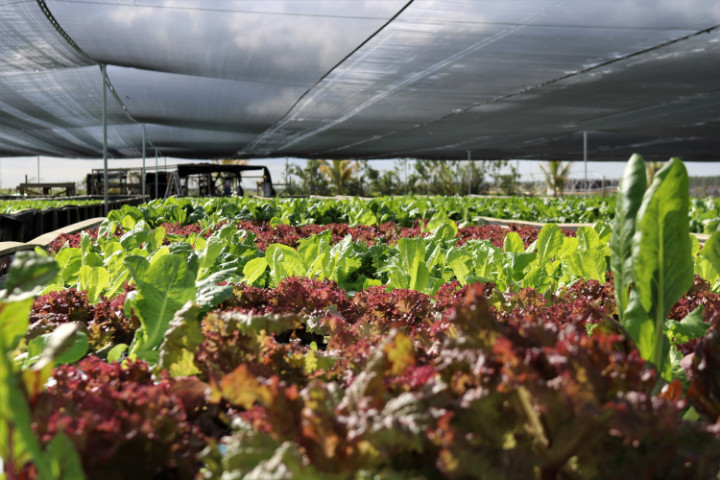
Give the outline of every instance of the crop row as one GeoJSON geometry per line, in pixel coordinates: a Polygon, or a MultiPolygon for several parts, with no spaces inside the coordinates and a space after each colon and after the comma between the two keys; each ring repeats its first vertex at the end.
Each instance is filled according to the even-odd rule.
{"type": "MultiPolygon", "coordinates": [[[[129,206],[115,212],[110,218],[116,220],[129,214],[137,220],[143,219],[152,226],[168,223],[212,225],[226,220],[266,222],[273,226],[279,224],[297,225],[343,223],[351,225],[377,225],[391,221],[405,227],[412,227],[418,219],[429,219],[438,215],[454,220],[460,225],[477,225],[485,223],[482,217],[545,223],[578,223],[613,222],[615,207],[615,197],[564,198],[476,197],[381,197],[369,199],[276,198],[272,199],[244,198],[224,198],[191,198],[155,200],[137,210],[129,206]]],[[[697,233],[714,233],[720,224],[720,200],[708,197],[704,199],[692,198],[689,205],[690,231],[697,233]]]]}
{"type": "MultiPolygon", "coordinates": [[[[486,301],[492,286],[447,284],[432,296],[409,290],[367,289],[351,297],[332,282],[296,278],[283,281],[276,289],[260,289],[237,283],[222,307],[201,315],[192,305],[176,314],[160,347],[155,372],[166,371],[153,381],[153,368],[145,361],[108,364],[94,355],[53,371],[54,385],[37,393],[30,412],[40,440],[47,445],[60,431],[71,438],[89,478],[150,478],[155,474],[187,479],[203,468],[207,479],[227,475],[268,478],[281,473],[318,478],[349,478],[381,473],[392,478],[415,476],[534,478],[538,470],[547,478],[589,478],[604,474],[619,478],[708,478],[716,472],[720,444],[711,427],[718,413],[702,359],[713,362],[720,347],[720,337],[706,337],[689,369],[689,391],[684,399],[676,383],[659,395],[652,392],[656,378],[613,320],[613,290],[592,281],[577,283],[561,295],[546,297],[526,288],[494,306],[486,301]],[[702,421],[681,420],[691,404],[702,421]]],[[[112,336],[116,342],[133,334],[133,319],[120,321],[122,308],[103,302],[92,306],[84,294],[72,290],[40,296],[32,306],[33,335],[73,320],[83,323],[91,343],[100,345],[112,336]]],[[[720,301],[701,281],[694,292],[680,300],[672,315],[679,320],[701,304],[714,330],[720,317],[720,301]]]]}
{"type": "MultiPolygon", "coordinates": [[[[615,197],[563,197],[559,198],[507,197],[381,197],[370,199],[348,199],[288,198],[264,199],[248,198],[204,198],[155,200],[141,208],[142,217],[153,226],[166,222],[180,223],[215,222],[225,219],[248,220],[296,225],[339,223],[354,225],[374,225],[392,221],[408,228],[418,219],[428,219],[439,213],[462,224],[482,224],[481,216],[510,220],[549,223],[593,223],[599,221],[611,222],[615,211],[615,197]]],[[[717,198],[691,198],[689,214],[691,231],[695,233],[714,233],[720,224],[720,204],[717,198]]],[[[43,209],[71,205],[84,205],[99,202],[95,200],[0,200],[0,213],[6,214],[28,209],[43,209]]],[[[126,208],[116,214],[124,215],[131,211],[126,208]]]]}
{"type": "Polygon", "coordinates": [[[0,200],[0,214],[6,214],[15,213],[23,210],[32,209],[37,209],[42,210],[50,208],[57,208],[69,206],[78,206],[102,203],[102,200],[77,200],[73,199],[51,200],[46,200],[20,199],[18,200],[0,200]]]}
{"type": "MultiPolygon", "coordinates": [[[[611,227],[604,223],[578,228],[577,232],[564,232],[554,224],[547,224],[540,230],[528,227],[509,229],[486,225],[458,228],[455,222],[438,215],[426,224],[412,228],[402,228],[395,224],[351,227],[345,224],[293,227],[280,224],[274,227],[254,222],[230,223],[221,224],[218,229],[180,226],[166,223],[153,229],[143,219],[137,222],[130,214],[120,218],[120,226],[109,220],[100,227],[98,234],[85,233],[60,237],[51,247],[61,270],[47,290],[74,287],[89,291],[92,299],[116,296],[124,283],[135,278],[126,260],[153,264],[166,254],[193,267],[198,288],[210,281],[244,282],[258,287],[277,286],[285,277],[300,276],[332,280],[347,291],[357,291],[369,286],[384,285],[388,288],[409,288],[426,293],[433,293],[444,283],[456,279],[463,285],[480,281],[495,283],[500,291],[529,287],[544,293],[583,279],[594,279],[604,284],[609,267],[611,227]]],[[[702,252],[696,237],[690,237],[693,271],[710,283],[715,291],[720,290],[720,275],[707,255],[712,249],[702,252]]]]}
{"type": "MultiPolygon", "coordinates": [[[[203,314],[191,305],[178,311],[164,336],[156,362],[107,363],[94,355],[53,371],[53,385],[36,391],[28,411],[41,444],[49,445],[62,431],[77,448],[79,462],[89,478],[190,478],[201,469],[208,479],[226,474],[264,478],[284,471],[316,478],[344,478],[383,471],[385,475],[463,478],[490,475],[532,479],[539,469],[545,477],[586,479],[604,473],[619,478],[707,478],[716,471],[720,443],[712,431],[718,413],[712,378],[707,376],[720,347],[720,337],[713,335],[681,345],[697,356],[688,368],[687,397],[676,383],[659,395],[652,392],[657,379],[613,320],[615,309],[612,285],[582,280],[557,295],[543,296],[528,288],[492,300],[492,285],[476,284],[461,288],[456,282],[445,285],[432,297],[412,290],[371,288],[350,296],[332,282],[293,278],[270,290],[236,284],[221,306],[203,314]],[[681,419],[689,410],[702,418],[698,422],[681,419]]],[[[31,304],[28,353],[42,357],[43,333],[77,321],[99,356],[105,343],[126,341],[135,334],[139,319],[123,317],[124,295],[92,305],[84,293],[71,289],[40,296],[31,304]]],[[[703,319],[715,330],[720,316],[720,299],[699,279],[694,290],[679,301],[670,316],[678,322],[702,305],[703,319]]]]}
{"type": "Polygon", "coordinates": [[[441,208],[408,221],[389,222],[366,207],[366,223],[305,222],[287,225],[292,215],[269,203],[252,214],[249,205],[223,201],[178,200],[116,211],[95,231],[62,237],[46,251],[17,254],[0,295],[0,386],[6,393],[0,400],[0,449],[6,478],[440,478],[712,478],[720,466],[720,334],[720,234],[713,234],[702,249],[689,233],[687,175],[681,162],[673,159],[648,188],[642,164],[634,157],[626,168],[612,226],[602,221],[571,234],[550,223],[539,230],[467,224],[441,208]]]}

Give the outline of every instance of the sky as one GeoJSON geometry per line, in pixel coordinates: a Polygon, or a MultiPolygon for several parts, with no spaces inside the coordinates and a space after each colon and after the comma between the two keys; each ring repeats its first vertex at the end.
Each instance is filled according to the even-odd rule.
{"type": "MultiPolygon", "coordinates": [[[[85,176],[93,169],[103,169],[103,160],[85,160],[42,157],[9,157],[0,159],[0,189],[15,188],[27,178],[32,183],[36,182],[38,177],[38,162],[40,182],[84,182],[85,176]]],[[[274,184],[285,183],[285,164],[303,165],[305,160],[292,158],[249,159],[249,164],[262,165],[269,167],[274,184]]],[[[588,177],[593,180],[602,177],[608,179],[617,179],[621,174],[625,162],[588,162],[588,177]]],[[[535,180],[542,181],[543,177],[540,166],[543,162],[522,160],[513,161],[523,181],[535,180]]],[[[720,176],[720,162],[687,162],[686,166],[690,176],[720,176]]],[[[109,168],[128,167],[141,167],[142,159],[129,159],[127,160],[109,160],[109,168]]],[[[392,169],[396,165],[396,160],[371,160],[369,165],[378,170],[392,169]]],[[[584,166],[582,162],[574,162],[570,171],[571,178],[584,179],[584,166]]],[[[172,158],[159,157],[159,166],[174,165],[185,162],[196,162],[199,160],[184,160],[172,158]]],[[[252,188],[253,179],[244,180],[245,189],[252,188]]],[[[146,160],[147,167],[154,166],[155,161],[154,157],[146,160]]],[[[408,172],[412,172],[412,159],[408,165],[408,172]]]]}

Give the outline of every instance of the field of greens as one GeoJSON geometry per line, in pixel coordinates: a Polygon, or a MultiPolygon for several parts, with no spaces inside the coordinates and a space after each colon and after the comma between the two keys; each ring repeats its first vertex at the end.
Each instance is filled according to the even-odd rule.
{"type": "MultiPolygon", "coordinates": [[[[176,223],[194,222],[215,223],[221,220],[250,220],[297,225],[339,223],[370,225],[393,222],[410,227],[417,219],[428,219],[438,214],[443,215],[461,224],[483,224],[482,217],[545,223],[577,223],[612,222],[615,210],[615,197],[435,197],[406,197],[378,197],[371,199],[268,198],[188,198],[152,201],[143,209],[141,218],[153,225],[168,221],[176,223]],[[168,211],[171,204],[180,208],[168,211]]],[[[689,216],[691,232],[710,234],[718,230],[720,223],[720,198],[690,198],[689,216]]],[[[0,200],[0,214],[9,214],[28,209],[43,209],[102,203],[98,200],[29,200],[0,200]]]]}
{"type": "Polygon", "coordinates": [[[59,208],[69,206],[78,206],[102,203],[102,200],[86,200],[64,199],[53,200],[41,199],[19,199],[17,200],[0,200],[0,214],[10,214],[29,209],[35,209],[42,210],[52,208],[59,208]]]}
{"type": "Polygon", "coordinates": [[[287,199],[171,199],[113,211],[98,229],[60,237],[45,250],[17,253],[0,293],[0,453],[5,479],[232,479],[241,478],[376,479],[439,478],[464,479],[717,478],[720,466],[720,233],[713,233],[702,247],[690,231],[715,232],[718,221],[716,202],[689,199],[686,167],[674,158],[647,184],[643,161],[634,156],[626,166],[617,199],[569,199],[565,200],[397,197],[367,200],[287,199]],[[541,227],[484,225],[480,217],[594,223],[570,233],[551,223],[541,227]]]}
{"type": "MultiPolygon", "coordinates": [[[[613,222],[616,197],[537,197],[433,197],[412,196],[408,197],[378,197],[371,199],[274,198],[197,198],[170,199],[170,203],[158,200],[151,202],[140,212],[130,214],[135,218],[141,218],[153,226],[166,222],[180,223],[197,222],[204,226],[224,220],[267,222],[272,225],[282,224],[295,225],[346,223],[353,225],[375,225],[387,222],[393,222],[405,227],[411,227],[418,219],[429,219],[437,215],[446,217],[462,225],[479,225],[485,223],[483,217],[544,223],[576,223],[613,222]]],[[[720,225],[720,198],[707,197],[703,199],[691,197],[689,206],[690,232],[713,234],[720,225]]],[[[128,214],[127,209],[119,215],[128,214]]]]}

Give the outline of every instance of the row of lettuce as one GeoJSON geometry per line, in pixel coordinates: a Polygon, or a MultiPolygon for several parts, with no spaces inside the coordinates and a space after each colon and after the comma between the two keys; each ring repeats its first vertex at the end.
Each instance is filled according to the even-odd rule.
{"type": "MultiPolygon", "coordinates": [[[[231,198],[212,199],[190,198],[151,202],[143,212],[143,218],[152,225],[164,221],[177,223],[206,221],[212,224],[224,219],[264,221],[273,225],[281,223],[294,225],[340,223],[347,223],[351,225],[371,225],[394,222],[406,227],[411,225],[418,219],[429,219],[439,214],[455,221],[460,225],[485,223],[484,218],[489,218],[546,223],[593,223],[601,221],[608,223],[613,222],[616,203],[615,197],[563,197],[559,198],[509,197],[419,197],[382,197],[366,199],[278,198],[273,199],[231,198]]],[[[690,232],[710,234],[718,230],[720,223],[720,199],[712,197],[689,199],[690,232]]]]}
{"type": "MultiPolygon", "coordinates": [[[[149,203],[143,210],[143,218],[153,226],[166,221],[177,223],[205,221],[213,224],[221,219],[249,220],[298,225],[310,224],[347,223],[353,225],[372,225],[390,221],[409,227],[416,219],[429,219],[438,214],[446,216],[461,225],[483,223],[482,217],[549,223],[577,223],[612,222],[615,210],[615,197],[563,197],[559,198],[509,197],[380,197],[372,199],[347,199],[289,198],[262,199],[246,197],[242,198],[205,198],[157,200],[149,203]]],[[[720,201],[716,198],[690,198],[689,216],[691,232],[709,234],[715,232],[720,224],[720,201]]],[[[29,208],[40,209],[78,204],[83,205],[87,201],[61,200],[0,201],[0,213],[10,213],[29,208]]]]}
{"type": "Polygon", "coordinates": [[[71,478],[81,470],[91,478],[168,478],[303,478],[436,478],[593,478],[603,474],[641,478],[706,478],[717,474],[720,463],[719,384],[715,367],[720,349],[716,326],[720,318],[720,234],[713,234],[702,248],[689,232],[687,174],[680,160],[671,160],[647,189],[643,162],[634,156],[625,171],[612,227],[602,221],[571,234],[549,224],[537,232],[511,231],[491,240],[473,236],[460,200],[405,199],[404,211],[428,220],[414,225],[403,216],[390,226],[381,204],[304,199],[295,205],[231,200],[175,200],[112,212],[96,233],[83,233],[50,250],[18,255],[2,290],[0,381],[10,396],[0,404],[0,437],[11,440],[1,453],[7,479],[16,472],[36,478],[71,478]],[[342,220],[365,227],[312,229],[297,237],[293,224],[325,223],[342,220]]]}
{"type": "Polygon", "coordinates": [[[93,199],[82,200],[76,199],[63,199],[59,200],[37,199],[32,199],[20,198],[22,199],[0,200],[0,214],[11,214],[30,209],[36,209],[41,210],[53,208],[60,208],[70,206],[79,206],[101,204],[103,200],[93,199]]]}

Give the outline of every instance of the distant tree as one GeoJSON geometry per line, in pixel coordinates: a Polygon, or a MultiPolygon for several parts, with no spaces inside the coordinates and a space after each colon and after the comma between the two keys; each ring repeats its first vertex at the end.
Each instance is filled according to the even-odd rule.
{"type": "Polygon", "coordinates": [[[488,175],[492,180],[492,189],[506,195],[513,195],[516,193],[519,176],[516,166],[512,164],[507,160],[496,160],[487,162],[486,168],[488,175]]]}
{"type": "Polygon", "coordinates": [[[367,171],[371,168],[366,160],[354,160],[353,174],[343,185],[343,194],[355,196],[365,196],[369,194],[368,187],[367,171]]]}
{"type": "Polygon", "coordinates": [[[329,161],[325,160],[319,160],[319,167],[320,171],[334,187],[336,195],[341,195],[345,193],[345,187],[351,180],[358,167],[357,163],[351,160],[333,160],[329,161]]]}
{"type": "Polygon", "coordinates": [[[404,184],[401,183],[397,163],[392,170],[379,170],[372,167],[367,160],[357,162],[360,167],[357,172],[358,180],[362,187],[362,195],[375,196],[395,195],[404,193],[404,184]]]}
{"type": "Polygon", "coordinates": [[[414,180],[415,193],[429,194],[432,187],[435,165],[432,161],[420,159],[415,161],[413,166],[414,172],[414,180]]]}
{"type": "Polygon", "coordinates": [[[320,169],[321,165],[319,159],[308,159],[303,168],[298,165],[289,165],[288,172],[291,176],[289,193],[294,194],[325,195],[329,194],[329,187],[325,178],[320,169]],[[292,177],[297,177],[299,184],[295,187],[292,177]]]}
{"type": "Polygon", "coordinates": [[[485,175],[483,162],[471,162],[455,160],[415,160],[413,167],[414,171],[408,177],[408,192],[413,193],[420,193],[432,195],[463,195],[469,192],[475,194],[482,193],[485,189],[483,183],[485,175]]]}
{"type": "Polygon", "coordinates": [[[457,161],[451,160],[445,160],[441,161],[436,161],[435,176],[434,181],[435,193],[441,195],[455,195],[459,193],[461,182],[461,177],[458,170],[458,165],[457,161]]]}
{"type": "Polygon", "coordinates": [[[561,161],[550,161],[545,165],[539,165],[544,174],[546,186],[553,191],[553,196],[555,197],[563,195],[564,188],[568,179],[571,163],[569,162],[564,163],[561,161]]]}
{"type": "Polygon", "coordinates": [[[422,193],[430,195],[451,195],[455,193],[453,186],[456,180],[454,177],[456,176],[448,161],[436,160],[420,159],[415,161],[414,165],[414,169],[418,179],[418,193],[422,193]]]}
{"type": "Polygon", "coordinates": [[[404,193],[404,187],[401,183],[398,175],[395,170],[384,170],[372,185],[373,193],[379,195],[396,195],[404,193]]]}
{"type": "MultiPolygon", "coordinates": [[[[407,194],[417,194],[422,193],[423,183],[423,178],[416,172],[409,171],[405,182],[407,185],[407,194]]],[[[403,189],[403,194],[405,191],[403,189]]]]}
{"type": "Polygon", "coordinates": [[[396,161],[393,168],[380,170],[372,167],[369,161],[361,160],[322,160],[313,159],[307,160],[304,168],[294,165],[288,165],[289,184],[286,193],[293,194],[309,194],[326,195],[334,188],[336,194],[371,196],[405,194],[448,195],[464,195],[468,193],[468,182],[472,194],[486,193],[488,189],[499,190],[506,194],[513,194],[517,186],[518,175],[515,167],[504,161],[431,160],[425,159],[414,160],[409,165],[406,173],[404,160],[396,161]],[[485,183],[488,178],[492,183],[485,183]]]}
{"type": "Polygon", "coordinates": [[[222,159],[214,159],[210,160],[210,163],[218,165],[243,165],[247,164],[247,159],[228,158],[224,158],[222,159]]]}

